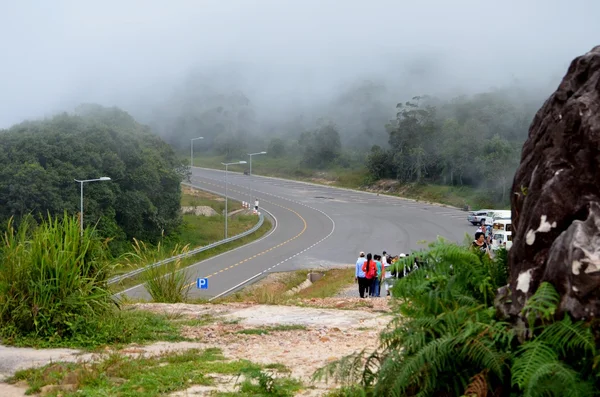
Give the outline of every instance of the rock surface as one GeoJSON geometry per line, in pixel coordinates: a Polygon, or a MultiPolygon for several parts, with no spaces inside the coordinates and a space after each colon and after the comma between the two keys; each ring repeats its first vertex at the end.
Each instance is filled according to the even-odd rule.
{"type": "Polygon", "coordinates": [[[183,215],[184,214],[193,214],[197,216],[211,216],[218,215],[218,214],[212,207],[208,206],[184,206],[182,207],[181,207],[183,215]]]}
{"type": "Polygon", "coordinates": [[[510,273],[510,285],[500,290],[498,306],[507,315],[518,316],[527,298],[531,296],[543,281],[551,282],[561,294],[560,310],[568,312],[577,319],[597,315],[600,311],[600,178],[598,171],[600,167],[600,45],[573,61],[559,87],[537,113],[530,127],[529,136],[523,147],[521,162],[514,179],[511,200],[513,233],[513,245],[509,253],[510,273]]]}

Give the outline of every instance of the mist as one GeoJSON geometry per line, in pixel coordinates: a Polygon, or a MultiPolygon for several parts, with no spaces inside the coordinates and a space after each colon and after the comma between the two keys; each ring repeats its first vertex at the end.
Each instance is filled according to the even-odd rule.
{"type": "Polygon", "coordinates": [[[473,0],[448,2],[443,0],[411,1],[258,0],[251,2],[240,0],[181,0],[168,3],[156,0],[87,2],[59,0],[47,3],[5,2],[0,6],[0,49],[2,56],[0,67],[0,128],[6,128],[25,119],[38,118],[73,109],[78,103],[89,102],[121,107],[143,121],[150,122],[154,113],[177,92],[195,87],[223,95],[239,91],[250,100],[259,120],[282,120],[294,114],[317,120],[332,102],[339,101],[347,91],[366,81],[382,86],[380,100],[387,102],[393,115],[395,103],[419,94],[446,96],[474,93],[494,87],[514,85],[547,95],[556,87],[571,60],[596,45],[600,36],[600,3],[594,0],[560,1],[505,1],[496,3],[473,0]]]}

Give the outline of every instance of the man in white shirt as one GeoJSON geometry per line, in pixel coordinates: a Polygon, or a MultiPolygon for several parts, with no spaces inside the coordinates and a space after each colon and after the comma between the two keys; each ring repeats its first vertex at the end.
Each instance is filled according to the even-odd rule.
{"type": "Polygon", "coordinates": [[[361,298],[365,298],[365,291],[368,297],[369,290],[368,292],[368,285],[369,281],[365,278],[365,273],[362,268],[366,260],[365,253],[361,251],[359,254],[359,258],[357,259],[355,271],[355,280],[358,284],[359,291],[359,295],[361,298]]]}
{"type": "Polygon", "coordinates": [[[255,210],[258,211],[259,206],[259,202],[257,198],[255,201],[255,210]]]}

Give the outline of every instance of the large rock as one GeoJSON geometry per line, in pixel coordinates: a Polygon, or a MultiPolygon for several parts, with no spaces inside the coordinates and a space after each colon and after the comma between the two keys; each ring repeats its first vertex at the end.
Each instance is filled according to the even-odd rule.
{"type": "Polygon", "coordinates": [[[509,253],[510,285],[499,292],[499,308],[509,315],[518,316],[526,300],[544,280],[551,282],[561,294],[560,309],[579,319],[598,315],[600,311],[600,45],[572,61],[566,75],[556,91],[537,113],[529,129],[529,136],[523,147],[521,162],[513,181],[511,204],[512,209],[513,245],[509,253]]]}

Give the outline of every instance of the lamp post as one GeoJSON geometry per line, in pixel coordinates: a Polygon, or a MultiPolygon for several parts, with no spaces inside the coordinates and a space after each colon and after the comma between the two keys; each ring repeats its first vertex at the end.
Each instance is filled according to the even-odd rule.
{"type": "Polygon", "coordinates": [[[193,148],[194,140],[205,139],[202,137],[198,137],[196,138],[192,138],[191,141],[191,152],[190,163],[190,167],[193,167],[193,148]]]}
{"type": "Polygon", "coordinates": [[[265,151],[256,153],[248,154],[250,158],[249,171],[249,175],[252,175],[252,156],[256,155],[267,154],[267,152],[265,151]]]}
{"type": "Polygon", "coordinates": [[[109,177],[101,177],[96,179],[80,180],[75,179],[76,182],[80,183],[80,235],[83,236],[84,227],[83,226],[83,187],[84,183],[88,182],[103,181],[109,181],[112,179],[109,177]]]}
{"type": "Polygon", "coordinates": [[[222,165],[225,165],[226,171],[226,191],[225,210],[225,239],[227,239],[228,231],[228,166],[230,165],[245,164],[248,162],[244,161],[237,161],[239,162],[227,163],[222,163],[222,165]]]}

